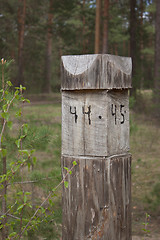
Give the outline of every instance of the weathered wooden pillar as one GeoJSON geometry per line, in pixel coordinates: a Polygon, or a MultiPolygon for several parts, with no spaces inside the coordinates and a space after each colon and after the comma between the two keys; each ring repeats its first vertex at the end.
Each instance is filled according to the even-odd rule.
{"type": "Polygon", "coordinates": [[[131,156],[129,153],[129,110],[128,89],[131,88],[131,59],[122,57],[104,54],[97,54],[93,55],[69,56],[63,56],[61,69],[62,73],[62,160],[62,173],[65,174],[63,167],[71,167],[74,160],[77,164],[72,173],[68,178],[68,188],[63,187],[63,209],[62,240],[83,240],[87,239],[102,240],[131,240],[131,156]]]}

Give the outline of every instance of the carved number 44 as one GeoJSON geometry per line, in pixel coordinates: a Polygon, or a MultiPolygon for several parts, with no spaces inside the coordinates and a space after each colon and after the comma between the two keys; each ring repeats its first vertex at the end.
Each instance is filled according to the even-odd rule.
{"type": "Polygon", "coordinates": [[[116,126],[117,122],[117,111],[119,110],[120,112],[121,116],[121,120],[120,123],[123,124],[124,124],[125,118],[125,117],[124,115],[125,111],[123,111],[124,105],[121,104],[119,109],[118,108],[117,105],[112,104],[111,109],[112,116],[114,116],[115,124],[116,126]]]}

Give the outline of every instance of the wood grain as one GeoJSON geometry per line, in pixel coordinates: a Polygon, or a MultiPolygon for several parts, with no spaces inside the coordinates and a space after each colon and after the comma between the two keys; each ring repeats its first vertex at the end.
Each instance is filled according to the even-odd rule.
{"type": "MultiPolygon", "coordinates": [[[[69,186],[68,188],[63,187],[63,222],[62,239],[65,240],[119,240],[131,240],[131,187],[131,155],[124,155],[107,158],[89,158],[83,157],[75,158],[62,156],[62,166],[70,168],[75,160],[77,164],[72,173],[68,178],[69,186]]],[[[65,174],[65,170],[63,170],[63,175],[65,174]]]]}
{"type": "Polygon", "coordinates": [[[128,94],[127,90],[119,91],[115,91],[100,90],[96,91],[92,90],[84,91],[63,91],[62,94],[62,154],[68,155],[79,156],[110,156],[116,154],[127,153],[129,150],[129,111],[128,94]],[[90,114],[83,114],[89,111],[90,106],[90,114]]]}
{"type": "Polygon", "coordinates": [[[62,79],[61,88],[63,90],[69,90],[90,89],[126,89],[131,88],[131,77],[132,67],[131,58],[126,57],[122,57],[106,54],[94,54],[92,55],[84,55],[66,56],[62,56],[61,60],[61,75],[62,79]]]}
{"type": "Polygon", "coordinates": [[[131,76],[132,66],[130,58],[116,56],[105,54],[94,54],[92,55],[70,56],[63,56],[61,66],[62,88],[62,173],[64,178],[65,171],[64,167],[71,168],[73,161],[77,161],[77,165],[70,176],[68,176],[68,188],[63,187],[63,211],[62,240],[131,240],[131,156],[129,153],[129,104],[128,89],[131,88],[131,76]]]}

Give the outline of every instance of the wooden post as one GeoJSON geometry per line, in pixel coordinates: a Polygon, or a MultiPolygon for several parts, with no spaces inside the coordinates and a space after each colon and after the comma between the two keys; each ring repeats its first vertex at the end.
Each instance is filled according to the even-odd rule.
{"type": "Polygon", "coordinates": [[[63,212],[62,235],[62,240],[85,240],[89,239],[100,240],[131,240],[131,156],[129,152],[129,110],[128,89],[131,88],[131,59],[122,57],[105,54],[95,54],[93,55],[69,56],[63,56],[61,65],[62,77],[62,83],[61,87],[62,91],[62,174],[65,175],[64,167],[71,168],[73,160],[78,162],[72,173],[68,178],[68,188],[63,187],[63,212]]]}

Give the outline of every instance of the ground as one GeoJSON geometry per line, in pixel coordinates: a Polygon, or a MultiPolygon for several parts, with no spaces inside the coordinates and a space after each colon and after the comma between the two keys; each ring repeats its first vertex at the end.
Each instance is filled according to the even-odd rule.
{"type": "Polygon", "coordinates": [[[160,235],[155,236],[157,235],[151,236],[151,235],[147,237],[134,236],[133,235],[132,240],[159,240],[160,239],[160,235]]]}
{"type": "MultiPolygon", "coordinates": [[[[131,128],[130,141],[132,157],[132,229],[133,235],[132,240],[160,240],[160,207],[159,209],[160,201],[159,194],[160,190],[159,186],[160,180],[160,157],[160,127],[158,123],[146,112],[142,114],[141,112],[136,112],[131,110],[130,123],[131,128]],[[158,193],[156,189],[158,189],[158,193]]],[[[61,123],[61,112],[60,93],[55,95],[50,95],[49,97],[45,95],[38,96],[30,96],[31,102],[30,108],[27,106],[26,110],[26,114],[29,114],[32,120],[37,121],[41,119],[43,123],[51,124],[56,123],[61,123]],[[38,117],[34,116],[38,113],[38,117]],[[54,112],[54,116],[52,116],[52,112],[54,112]],[[43,113],[41,114],[42,109],[43,109],[43,113]]]]}

